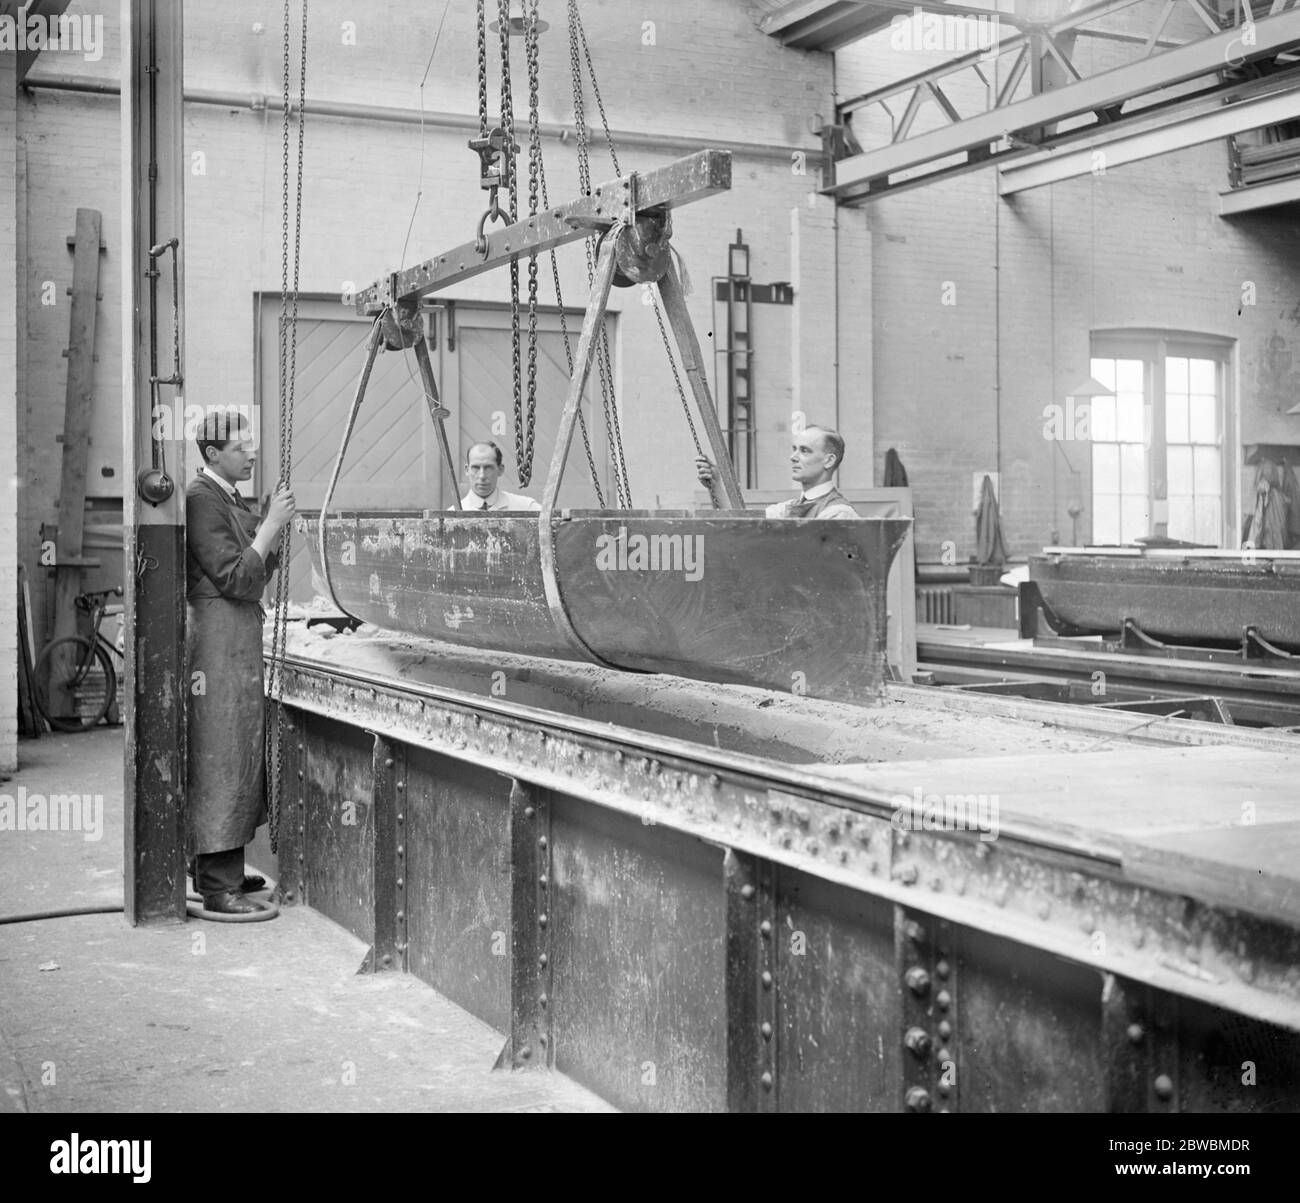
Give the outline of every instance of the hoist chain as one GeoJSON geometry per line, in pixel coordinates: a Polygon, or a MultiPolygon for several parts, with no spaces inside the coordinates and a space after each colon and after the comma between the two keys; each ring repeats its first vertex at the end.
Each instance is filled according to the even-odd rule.
{"type": "MultiPolygon", "coordinates": [[[[632,508],[630,488],[622,447],[621,432],[616,400],[613,393],[613,379],[609,352],[607,327],[602,326],[597,343],[597,369],[617,503],[626,508],[632,508]]],[[[576,0],[568,0],[568,25],[571,71],[580,191],[582,195],[592,195],[588,147],[588,133],[585,114],[582,47],[580,40],[581,25],[576,0]]],[[[592,239],[588,239],[585,245],[589,285],[594,278],[595,265],[592,239]]]]}
{"type": "Polygon", "coordinates": [[[596,75],[581,20],[575,0],[573,7],[577,35],[580,40],[588,75],[591,81],[593,94],[595,98],[612,164],[616,175],[621,176],[622,174],[600,92],[596,75]]]}
{"type": "Polygon", "coordinates": [[[477,0],[477,45],[478,67],[478,105],[480,138],[486,138],[488,134],[487,69],[486,50],[486,29],[485,0],[477,0]]]}
{"type": "MultiPolygon", "coordinates": [[[[289,266],[289,185],[290,165],[289,136],[291,116],[290,12],[292,0],[284,0],[283,42],[283,87],[281,268],[279,438],[279,481],[287,485],[291,480],[293,423],[296,377],[296,355],[303,185],[308,14],[308,0],[301,0],[302,12],[299,73],[297,165],[294,219],[292,281],[289,266]]],[[[274,733],[267,732],[272,758],[268,796],[268,822],[272,851],[278,851],[280,804],[284,793],[282,752],[285,722],[282,694],[289,591],[289,569],[291,553],[291,526],[285,525],[280,536],[268,693],[274,702],[274,733]]]]}
{"type": "MultiPolygon", "coordinates": [[[[519,298],[519,265],[517,256],[512,256],[510,262],[510,302],[513,402],[516,462],[522,472],[523,428],[522,367],[520,341],[519,298]]],[[[513,161],[515,145],[509,40],[510,26],[509,0],[498,0],[498,34],[501,70],[500,98],[501,110],[500,126],[504,135],[505,153],[513,161]]],[[[512,225],[518,220],[518,190],[513,170],[510,177],[508,220],[512,225]]]]}
{"type": "MultiPolygon", "coordinates": [[[[531,481],[535,428],[537,375],[538,279],[537,255],[534,251],[528,261],[528,304],[529,326],[528,340],[526,428],[523,433],[523,446],[521,451],[518,421],[516,427],[516,455],[520,484],[526,487],[531,481]]],[[[529,94],[529,217],[535,217],[538,211],[541,146],[538,97],[539,87],[538,38],[538,0],[528,0],[525,39],[529,94]]]]}
{"type": "Polygon", "coordinates": [[[664,322],[659,300],[657,293],[654,298],[654,309],[660,332],[664,343],[677,392],[684,411],[691,436],[698,456],[703,457],[705,453],[697,432],[679,373],[676,361],[664,322]]]}
{"type": "MultiPolygon", "coordinates": [[[[571,0],[571,57],[575,64],[579,43],[584,58],[593,93],[601,120],[603,132],[616,176],[622,174],[585,34],[575,0],[571,0]]],[[[671,340],[665,325],[658,295],[656,290],[654,305],[660,335],[670,366],[676,388],[697,454],[703,456],[704,452],[691,414],[690,407],[678,370],[671,340]]],[[[586,142],[585,128],[578,142],[585,152],[586,142]]],[[[577,71],[576,64],[573,68],[576,81],[577,71]]],[[[684,280],[685,287],[689,290],[689,282],[684,280]]]]}
{"type": "MultiPolygon", "coordinates": [[[[550,256],[552,275],[569,378],[573,375],[574,364],[562,293],[556,253],[552,249],[550,256]]],[[[599,471],[595,461],[582,408],[580,402],[577,411],[578,424],[598,505],[601,509],[605,508],[605,500],[599,477],[599,471]]],[[[542,204],[544,208],[550,208],[544,166],[539,157],[539,174],[542,204]]]]}

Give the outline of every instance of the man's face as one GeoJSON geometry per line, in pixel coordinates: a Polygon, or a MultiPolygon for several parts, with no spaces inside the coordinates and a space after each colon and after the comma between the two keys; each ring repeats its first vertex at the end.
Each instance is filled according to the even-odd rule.
{"type": "Polygon", "coordinates": [[[491,447],[473,447],[467,457],[466,471],[469,479],[472,492],[477,496],[485,499],[491,496],[497,487],[497,482],[501,473],[501,466],[497,464],[495,453],[491,447]]]}
{"type": "Polygon", "coordinates": [[[220,450],[208,449],[208,466],[224,479],[230,483],[251,479],[257,456],[254,444],[250,438],[227,441],[220,450]]]}
{"type": "Polygon", "coordinates": [[[822,433],[818,428],[808,427],[796,436],[793,442],[791,456],[792,478],[802,486],[814,486],[830,479],[834,468],[834,455],[827,451],[822,433]]]}

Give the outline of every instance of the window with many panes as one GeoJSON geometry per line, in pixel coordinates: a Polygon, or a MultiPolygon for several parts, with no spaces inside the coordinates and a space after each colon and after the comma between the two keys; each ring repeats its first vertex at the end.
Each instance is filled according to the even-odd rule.
{"type": "Polygon", "coordinates": [[[1208,338],[1126,333],[1094,336],[1091,375],[1111,394],[1091,398],[1092,540],[1095,545],[1129,544],[1152,534],[1209,546],[1224,546],[1228,464],[1224,452],[1229,404],[1227,389],[1230,342],[1208,338]]]}

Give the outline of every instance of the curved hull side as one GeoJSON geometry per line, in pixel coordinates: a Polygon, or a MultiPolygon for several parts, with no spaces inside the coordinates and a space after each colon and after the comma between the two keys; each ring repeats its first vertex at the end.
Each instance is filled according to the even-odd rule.
{"type": "Polygon", "coordinates": [[[907,530],[906,520],[868,519],[807,524],[747,518],[642,518],[615,515],[558,522],[553,530],[561,598],[576,632],[605,662],[618,666],[853,701],[868,701],[882,692],[885,675],[885,591],[890,563],[907,530]]]}
{"type": "MultiPolygon", "coordinates": [[[[886,582],[893,557],[906,535],[909,520],[877,518],[809,524],[740,517],[676,517],[617,515],[560,517],[552,526],[559,598],[571,626],[594,660],[631,671],[656,672],[866,703],[880,695],[886,676],[886,582]]],[[[562,659],[581,657],[554,621],[547,604],[535,516],[454,517],[330,519],[326,550],[335,597],[348,614],[374,625],[476,648],[562,659]]],[[[317,591],[328,595],[320,569],[315,519],[302,519],[298,527],[308,536],[317,591]]]]}

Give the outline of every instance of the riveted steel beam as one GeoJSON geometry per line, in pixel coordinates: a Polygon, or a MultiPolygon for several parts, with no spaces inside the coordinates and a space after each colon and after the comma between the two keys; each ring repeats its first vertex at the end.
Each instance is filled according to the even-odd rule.
{"type": "Polygon", "coordinates": [[[996,842],[969,832],[912,830],[906,846],[892,842],[898,810],[895,796],[848,781],[818,778],[793,766],[578,719],[448,689],[376,681],[342,674],[333,666],[289,658],[284,672],[287,703],[616,811],[866,892],[943,920],[972,927],[1254,1018],[1300,1030],[1300,931],[1280,923],[1208,905],[1192,906],[1182,896],[1127,880],[1119,863],[1107,855],[1051,848],[1004,816],[996,842]]]}

